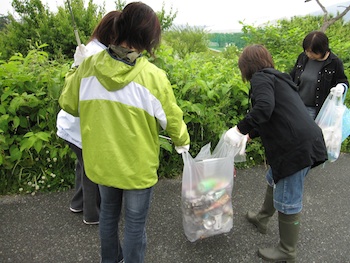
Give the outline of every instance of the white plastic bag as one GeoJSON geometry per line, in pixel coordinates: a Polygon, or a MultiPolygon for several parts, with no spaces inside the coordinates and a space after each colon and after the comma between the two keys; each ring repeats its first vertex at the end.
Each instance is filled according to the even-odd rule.
{"type": "MultiPolygon", "coordinates": [[[[193,242],[197,240],[216,235],[229,232],[233,226],[232,194],[234,170],[234,157],[242,150],[225,143],[222,136],[218,144],[211,155],[210,150],[210,143],[204,146],[194,159],[188,152],[182,154],[184,166],[182,181],[182,200],[183,226],[185,234],[189,241],[193,242]]],[[[245,157],[241,157],[242,162],[245,157]]]]}
{"type": "Polygon", "coordinates": [[[322,130],[327,149],[328,157],[328,162],[333,162],[338,159],[340,152],[342,140],[342,120],[344,112],[346,107],[343,103],[342,97],[342,93],[340,92],[331,91],[325,101],[320,111],[315,120],[315,121],[319,126],[322,130]]]}

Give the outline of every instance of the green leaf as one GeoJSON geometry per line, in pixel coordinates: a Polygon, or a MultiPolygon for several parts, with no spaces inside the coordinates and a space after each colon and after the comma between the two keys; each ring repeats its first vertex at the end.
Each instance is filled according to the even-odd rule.
{"type": "Polygon", "coordinates": [[[17,147],[16,145],[12,145],[10,148],[10,160],[12,161],[16,161],[21,159],[22,153],[17,147]]]}
{"type": "Polygon", "coordinates": [[[173,149],[172,144],[167,140],[163,138],[160,138],[160,147],[171,153],[172,153],[173,149]]]}
{"type": "Polygon", "coordinates": [[[20,122],[20,118],[18,116],[14,116],[13,121],[13,127],[16,128],[19,126],[20,122]]]}
{"type": "Polygon", "coordinates": [[[5,115],[1,115],[0,118],[0,129],[4,131],[4,132],[9,130],[8,129],[9,115],[7,114],[3,114],[5,115]]]}
{"type": "Polygon", "coordinates": [[[37,140],[34,145],[34,148],[38,154],[40,151],[41,151],[43,142],[42,140],[37,140]]]}
{"type": "Polygon", "coordinates": [[[8,111],[14,115],[16,115],[16,113],[20,106],[26,102],[24,101],[23,97],[15,97],[11,102],[9,107],[8,110],[8,111]]]}
{"type": "Polygon", "coordinates": [[[50,137],[51,137],[51,134],[48,132],[39,132],[35,134],[36,137],[43,141],[44,141],[48,142],[50,137]]]}
{"type": "Polygon", "coordinates": [[[5,114],[6,112],[6,111],[5,107],[1,104],[0,105],[0,112],[1,114],[5,114]]]}
{"type": "Polygon", "coordinates": [[[28,128],[28,121],[26,117],[22,116],[18,117],[20,118],[20,127],[24,128],[28,128]]]}
{"type": "Polygon", "coordinates": [[[33,146],[36,141],[36,138],[33,136],[27,139],[23,139],[20,144],[21,145],[20,150],[22,152],[27,149],[28,150],[33,146]]]}
{"type": "MultiPolygon", "coordinates": [[[[2,134],[0,134],[0,144],[2,144],[1,147],[2,149],[4,145],[6,141],[6,140],[5,136],[2,134]]],[[[0,132],[3,132],[1,129],[0,132]]]]}
{"type": "Polygon", "coordinates": [[[34,132],[28,132],[22,137],[29,138],[27,137],[32,137],[34,134],[34,132]]]}

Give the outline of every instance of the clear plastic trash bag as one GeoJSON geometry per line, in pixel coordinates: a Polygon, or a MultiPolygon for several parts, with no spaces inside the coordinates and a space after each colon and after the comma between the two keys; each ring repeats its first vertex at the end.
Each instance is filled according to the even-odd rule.
{"type": "Polygon", "coordinates": [[[235,156],[240,161],[245,161],[245,155],[238,157],[242,150],[234,147],[224,142],[223,135],[212,154],[210,150],[210,143],[202,147],[198,154],[194,159],[188,152],[182,154],[184,165],[182,181],[182,200],[183,224],[184,232],[188,240],[192,242],[215,235],[228,232],[232,229],[233,225],[232,195],[234,171],[234,162],[235,156]]]}
{"type": "Polygon", "coordinates": [[[322,130],[326,146],[327,147],[328,159],[329,162],[333,162],[337,160],[339,156],[341,147],[342,139],[342,127],[343,115],[346,108],[343,102],[342,97],[342,93],[333,91],[331,91],[327,97],[318,114],[315,121],[319,126],[322,130]]]}

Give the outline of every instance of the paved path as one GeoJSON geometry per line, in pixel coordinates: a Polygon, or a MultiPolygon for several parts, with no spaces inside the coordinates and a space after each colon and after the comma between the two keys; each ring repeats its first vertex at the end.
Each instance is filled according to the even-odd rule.
{"type": "MultiPolygon", "coordinates": [[[[278,241],[277,216],[273,217],[267,235],[259,234],[250,224],[245,221],[244,216],[248,209],[256,210],[260,207],[265,190],[264,174],[266,170],[264,166],[258,166],[250,169],[238,170],[233,190],[234,227],[229,233],[215,236],[192,243],[187,240],[183,232],[182,223],[182,215],[180,206],[181,180],[162,180],[156,185],[148,225],[148,247],[145,263],[226,263],[230,262],[239,263],[253,263],[263,262],[256,256],[257,248],[273,245],[278,241]]],[[[82,214],[72,214],[68,209],[72,191],[58,193],[42,194],[34,196],[22,196],[0,197],[0,262],[27,263],[56,263],[99,262],[99,247],[98,226],[88,226],[82,223],[82,214]]],[[[350,154],[342,154],[336,162],[327,164],[323,167],[318,167],[312,170],[306,179],[304,199],[304,208],[302,216],[300,240],[298,244],[299,262],[304,263],[350,263],[350,154]]]]}

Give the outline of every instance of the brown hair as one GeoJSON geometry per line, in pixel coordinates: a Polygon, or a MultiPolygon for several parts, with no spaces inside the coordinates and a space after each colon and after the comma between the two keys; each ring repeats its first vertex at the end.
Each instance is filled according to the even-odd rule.
{"type": "Polygon", "coordinates": [[[274,68],[274,63],[272,57],[270,53],[264,46],[259,44],[254,44],[256,45],[251,45],[244,48],[242,53],[239,58],[238,65],[241,72],[242,77],[243,81],[250,81],[251,78],[254,73],[265,68],[274,68]]]}
{"type": "Polygon", "coordinates": [[[120,11],[111,11],[104,16],[95,28],[90,38],[89,42],[93,40],[94,39],[96,39],[101,43],[108,47],[108,46],[111,42],[116,36],[115,25],[121,13],[120,11]]]}
{"type": "Polygon", "coordinates": [[[124,43],[130,48],[133,48],[140,52],[146,50],[149,54],[153,55],[153,50],[159,45],[160,41],[161,30],[160,23],[156,14],[151,7],[141,2],[133,2],[126,5],[121,14],[116,26],[117,37],[112,44],[117,45],[124,43]]]}

